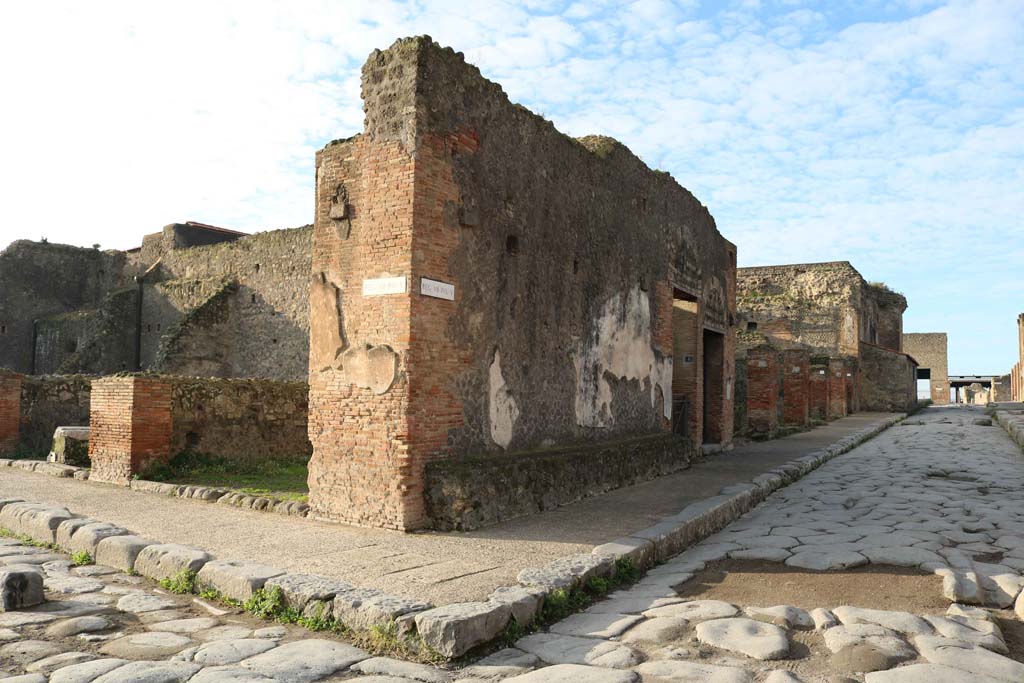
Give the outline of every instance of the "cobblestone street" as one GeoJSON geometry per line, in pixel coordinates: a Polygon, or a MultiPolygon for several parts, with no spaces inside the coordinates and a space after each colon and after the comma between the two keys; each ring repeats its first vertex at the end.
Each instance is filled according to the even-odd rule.
{"type": "Polygon", "coordinates": [[[0,668],[12,682],[64,683],[360,680],[366,683],[473,681],[621,683],[636,681],[810,683],[1005,682],[1024,681],[1022,633],[1024,577],[1024,457],[1000,427],[988,426],[980,410],[935,407],[915,416],[783,489],[727,528],[648,572],[638,583],[506,648],[455,671],[373,656],[347,643],[290,626],[262,622],[249,615],[157,589],[151,581],[94,565],[73,567],[66,556],[5,538],[0,546],[0,560],[10,568],[42,566],[49,601],[37,607],[0,613],[0,668]]]}

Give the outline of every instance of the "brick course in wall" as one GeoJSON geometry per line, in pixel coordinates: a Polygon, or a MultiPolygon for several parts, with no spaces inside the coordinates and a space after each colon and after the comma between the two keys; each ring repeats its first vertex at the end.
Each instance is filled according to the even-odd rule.
{"type": "Polygon", "coordinates": [[[810,417],[815,420],[827,420],[831,414],[829,384],[829,363],[827,358],[821,357],[811,357],[809,368],[808,400],[810,417]]]}
{"type": "Polygon", "coordinates": [[[805,427],[809,421],[809,382],[810,352],[805,350],[794,349],[782,351],[782,382],[783,404],[783,423],[788,426],[805,427]]]}
{"type": "Polygon", "coordinates": [[[18,448],[19,442],[19,434],[22,375],[0,371],[0,456],[13,454],[18,448]]]}
{"type": "Polygon", "coordinates": [[[848,414],[847,401],[847,367],[842,358],[830,358],[828,364],[828,384],[829,400],[828,415],[830,419],[841,418],[848,414]]]}
{"type": "Polygon", "coordinates": [[[774,434],[778,428],[778,402],[780,390],[779,377],[779,352],[769,347],[758,347],[747,350],[747,398],[749,431],[755,434],[774,434]]]}
{"type": "Polygon", "coordinates": [[[171,419],[171,388],[169,383],[161,379],[138,376],[114,376],[93,381],[91,394],[89,455],[92,465],[90,480],[126,484],[135,474],[141,474],[152,464],[169,459],[172,428],[171,419]]]}

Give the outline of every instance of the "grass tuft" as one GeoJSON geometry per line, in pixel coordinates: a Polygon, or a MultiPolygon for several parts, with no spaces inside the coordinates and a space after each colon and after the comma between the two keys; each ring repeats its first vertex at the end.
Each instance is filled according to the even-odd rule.
{"type": "Polygon", "coordinates": [[[162,587],[172,593],[179,594],[193,594],[195,591],[196,572],[186,569],[182,569],[174,575],[170,577],[162,579],[159,582],[162,587]]]}
{"type": "Polygon", "coordinates": [[[72,564],[75,566],[85,566],[94,564],[94,560],[88,551],[77,551],[72,556],[72,564]]]}

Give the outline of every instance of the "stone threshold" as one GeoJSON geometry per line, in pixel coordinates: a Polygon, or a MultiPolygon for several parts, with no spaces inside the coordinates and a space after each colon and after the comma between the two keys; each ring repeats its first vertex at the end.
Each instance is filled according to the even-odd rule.
{"type": "MultiPolygon", "coordinates": [[[[439,607],[316,575],[292,573],[249,561],[218,560],[200,548],[150,541],[110,524],[76,516],[65,508],[0,498],[0,526],[71,552],[88,551],[96,562],[158,580],[173,576],[184,568],[197,573],[197,584],[236,600],[246,600],[261,588],[279,588],[287,606],[311,614],[329,613],[340,623],[358,631],[386,625],[402,636],[418,636],[424,644],[448,658],[455,659],[502,636],[513,619],[525,627],[535,619],[548,595],[581,587],[594,577],[613,577],[619,560],[627,559],[643,571],[670,558],[736,520],[774,492],[907,418],[901,413],[849,435],[820,450],[795,459],[746,482],[723,487],[716,496],[692,504],[655,525],[593,548],[590,554],[579,554],[556,559],[543,567],[523,569],[517,576],[519,586],[497,587],[486,600],[450,604],[439,607]]],[[[158,485],[157,492],[165,492],[164,485],[146,481],[141,486],[158,485]]]]}

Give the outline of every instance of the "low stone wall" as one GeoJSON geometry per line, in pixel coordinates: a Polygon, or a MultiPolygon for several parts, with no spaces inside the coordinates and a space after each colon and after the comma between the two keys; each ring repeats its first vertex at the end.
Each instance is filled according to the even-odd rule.
{"type": "Polygon", "coordinates": [[[172,422],[171,453],[176,454],[186,449],[236,460],[254,461],[265,460],[307,460],[313,451],[307,435],[308,413],[308,387],[307,383],[258,379],[234,379],[167,377],[171,390],[171,412],[172,422]]]}
{"type": "Polygon", "coordinates": [[[44,458],[50,451],[55,429],[60,426],[88,426],[89,420],[92,378],[84,375],[49,375],[45,376],[26,376],[22,377],[20,429],[18,450],[21,454],[44,458]]]}
{"type": "Polygon", "coordinates": [[[435,462],[428,465],[426,475],[427,509],[433,528],[440,530],[471,530],[495,524],[504,520],[548,510],[612,490],[651,479],[687,468],[694,449],[690,442],[674,435],[657,435],[605,444],[530,453],[519,453],[435,462]]]}
{"type": "Polygon", "coordinates": [[[311,448],[307,435],[307,389],[305,383],[270,380],[194,378],[143,374],[108,377],[94,382],[91,410],[90,458],[93,464],[92,480],[124,483],[187,450],[250,463],[261,460],[302,460],[309,457],[311,448]]]}

